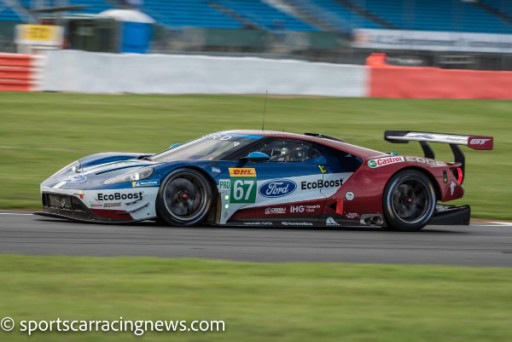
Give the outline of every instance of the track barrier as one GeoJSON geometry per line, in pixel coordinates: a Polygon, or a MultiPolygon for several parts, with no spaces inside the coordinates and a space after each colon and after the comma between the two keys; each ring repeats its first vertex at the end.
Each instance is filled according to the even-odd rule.
{"type": "Polygon", "coordinates": [[[512,71],[451,70],[428,67],[402,67],[376,64],[365,66],[307,62],[292,60],[279,60],[245,57],[223,57],[176,55],[153,55],[98,53],[68,50],[52,50],[45,56],[36,56],[9,54],[0,54],[0,91],[54,91],[96,93],[179,94],[262,94],[266,92],[276,95],[305,95],[426,99],[431,98],[460,99],[512,99],[512,71]]]}
{"type": "Polygon", "coordinates": [[[401,67],[388,66],[384,67],[370,67],[368,97],[426,99],[433,98],[448,99],[512,99],[512,72],[506,71],[455,70],[426,67],[401,67]]]}
{"type": "Polygon", "coordinates": [[[0,54],[0,91],[23,91],[21,92],[35,91],[39,89],[39,81],[38,72],[40,68],[40,63],[39,63],[41,56],[24,55],[14,54],[0,54]]]}

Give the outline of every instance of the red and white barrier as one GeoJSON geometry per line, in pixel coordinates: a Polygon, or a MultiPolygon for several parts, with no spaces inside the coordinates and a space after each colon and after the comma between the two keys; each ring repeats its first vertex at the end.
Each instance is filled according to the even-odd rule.
{"type": "Polygon", "coordinates": [[[368,97],[425,99],[430,98],[459,99],[512,99],[512,72],[505,71],[454,70],[424,67],[406,67],[382,66],[380,67],[370,67],[369,78],[368,97]]]}
{"type": "Polygon", "coordinates": [[[41,64],[40,62],[41,56],[10,54],[0,54],[0,91],[23,91],[21,92],[35,91],[39,90],[39,73],[41,64]]]}
{"type": "Polygon", "coordinates": [[[258,94],[264,93],[288,95],[311,95],[353,97],[413,98],[482,99],[512,99],[512,72],[464,70],[452,70],[423,67],[401,67],[379,64],[372,66],[346,65],[285,60],[276,60],[256,58],[167,55],[116,54],[65,50],[48,51],[47,57],[7,54],[0,54],[0,90],[21,91],[32,91],[36,90],[93,93],[190,94],[258,94]]]}

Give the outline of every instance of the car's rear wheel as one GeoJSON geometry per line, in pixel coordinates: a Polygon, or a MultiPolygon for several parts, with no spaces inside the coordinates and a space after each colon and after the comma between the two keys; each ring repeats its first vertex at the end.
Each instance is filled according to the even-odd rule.
{"type": "Polygon", "coordinates": [[[171,225],[178,226],[190,226],[202,222],[206,217],[210,209],[212,201],[212,189],[209,181],[201,172],[191,169],[179,169],[174,171],[165,179],[160,188],[156,203],[158,216],[162,220],[171,225]]]}
{"type": "Polygon", "coordinates": [[[384,214],[389,229],[393,230],[410,232],[421,230],[430,220],[434,214],[436,203],[436,195],[434,187],[428,176],[419,171],[413,170],[404,170],[393,176],[387,185],[385,189],[383,201],[384,214]]]}

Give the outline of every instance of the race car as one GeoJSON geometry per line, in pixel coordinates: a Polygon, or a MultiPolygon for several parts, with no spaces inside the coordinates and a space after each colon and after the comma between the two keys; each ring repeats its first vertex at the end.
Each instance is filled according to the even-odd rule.
{"type": "Polygon", "coordinates": [[[98,153],[80,159],[63,168],[41,184],[43,215],[94,222],[119,223],[153,220],[173,226],[214,225],[269,227],[304,227],[376,226],[399,231],[418,231],[428,224],[469,224],[470,207],[438,204],[463,197],[464,155],[458,145],[464,145],[476,150],[492,150],[493,137],[404,131],[385,131],[385,140],[392,143],[420,142],[425,155],[421,157],[380,152],[350,144],[336,138],[314,133],[297,134],[271,131],[234,130],[210,134],[183,144],[175,144],[165,151],[154,154],[128,153],[98,153]],[[437,161],[429,143],[448,143],[454,154],[454,162],[437,161]]]}

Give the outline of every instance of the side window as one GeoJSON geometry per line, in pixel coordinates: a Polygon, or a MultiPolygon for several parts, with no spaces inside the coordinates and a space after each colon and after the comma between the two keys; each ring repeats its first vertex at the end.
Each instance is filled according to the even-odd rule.
{"type": "Polygon", "coordinates": [[[322,154],[320,150],[310,143],[297,140],[283,139],[276,139],[269,142],[257,149],[260,152],[262,152],[270,156],[269,162],[302,162],[316,158],[322,154]]]}
{"type": "Polygon", "coordinates": [[[329,149],[328,153],[326,153],[327,161],[327,165],[335,172],[353,172],[359,168],[362,163],[362,159],[342,151],[337,150],[329,149]]]}

